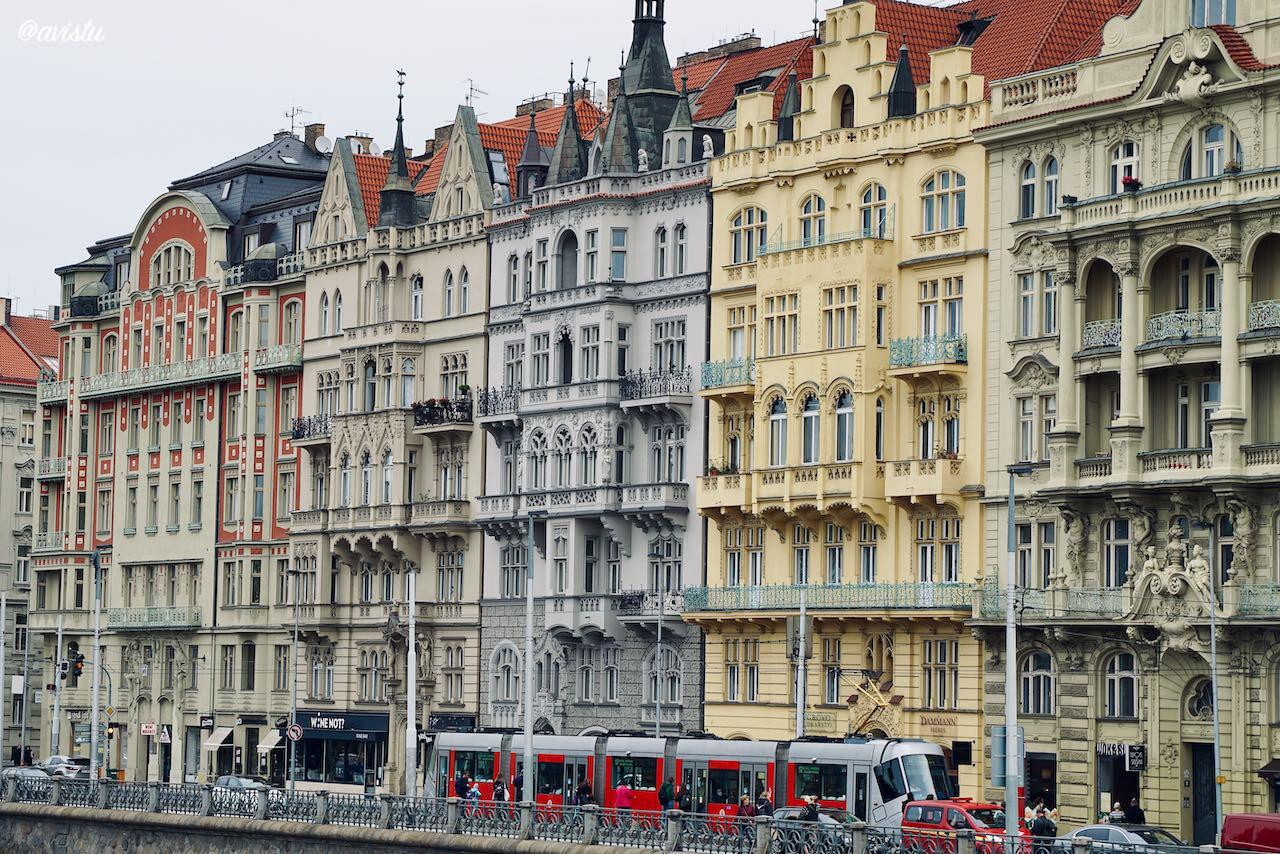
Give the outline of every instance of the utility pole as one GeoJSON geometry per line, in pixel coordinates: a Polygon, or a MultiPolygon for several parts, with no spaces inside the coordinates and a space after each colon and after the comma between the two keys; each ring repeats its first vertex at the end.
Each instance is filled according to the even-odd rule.
{"type": "Polygon", "coordinates": [[[417,664],[415,611],[416,607],[416,564],[406,561],[407,575],[408,622],[407,657],[407,682],[408,686],[407,699],[407,719],[405,757],[405,792],[408,797],[417,797],[417,706],[416,699],[417,683],[416,676],[417,664]]]}
{"type": "MultiPolygon", "coordinates": [[[[58,755],[61,745],[60,739],[61,723],[60,701],[63,680],[61,669],[61,663],[63,659],[63,645],[64,615],[60,613],[58,619],[56,647],[54,659],[54,673],[55,697],[53,718],[51,722],[51,743],[48,747],[48,755],[58,755]]],[[[27,717],[25,706],[25,693],[24,695],[24,730],[23,743],[25,748],[25,724],[27,717]]],[[[24,675],[24,693],[26,679],[24,675]]]]}
{"type": "Polygon", "coordinates": [[[656,632],[657,650],[655,654],[654,670],[657,675],[654,695],[655,713],[655,738],[661,738],[661,727],[662,693],[665,683],[664,657],[662,645],[663,626],[665,615],[665,601],[667,586],[661,553],[656,548],[648,555],[653,563],[653,578],[659,602],[659,614],[656,632]]]}
{"type": "MultiPolygon", "coordinates": [[[[299,609],[300,597],[299,591],[301,576],[296,563],[289,571],[293,578],[294,618],[292,654],[291,702],[290,727],[297,725],[298,667],[298,652],[300,613],[299,609]]],[[[289,771],[289,791],[296,791],[296,763],[295,759],[296,741],[289,736],[289,749],[288,753],[289,771]]]]}
{"type": "Polygon", "coordinates": [[[1220,832],[1223,820],[1223,786],[1226,780],[1222,773],[1218,666],[1217,645],[1216,612],[1222,597],[1218,591],[1223,582],[1219,574],[1227,567],[1214,566],[1217,549],[1214,540],[1215,528],[1212,523],[1196,522],[1195,527],[1208,530],[1210,539],[1208,559],[1211,587],[1215,594],[1214,601],[1210,603],[1210,668],[1213,720],[1213,745],[1215,788],[1215,845],[1220,841],[1220,832]]]}
{"type": "Polygon", "coordinates": [[[29,710],[27,701],[28,695],[28,676],[30,659],[29,640],[28,636],[27,648],[24,652],[23,659],[22,715],[22,722],[19,760],[19,764],[25,764],[27,733],[27,723],[29,716],[29,710]]]}
{"type": "Polygon", "coordinates": [[[94,581],[93,672],[91,694],[90,769],[90,780],[97,780],[98,774],[99,723],[100,717],[101,659],[100,643],[102,594],[100,553],[96,548],[90,555],[94,581]]]}
{"type": "Polygon", "coordinates": [[[5,642],[7,634],[6,628],[7,606],[7,594],[0,593],[0,766],[3,762],[4,722],[3,718],[5,701],[7,701],[5,685],[5,655],[6,647],[5,642]]]}
{"type": "Polygon", "coordinates": [[[806,574],[800,587],[799,616],[798,624],[796,658],[796,739],[802,738],[805,734],[805,724],[804,715],[806,703],[807,673],[806,638],[806,597],[808,580],[806,574]]]}
{"type": "Polygon", "coordinates": [[[534,645],[533,641],[534,607],[533,582],[534,576],[534,535],[535,526],[533,514],[530,510],[527,522],[526,576],[525,581],[526,608],[525,619],[524,706],[523,782],[521,795],[522,801],[534,801],[536,790],[536,770],[533,759],[533,686],[532,682],[534,645]]]}
{"type": "Polygon", "coordinates": [[[1007,525],[1007,542],[1005,640],[1005,831],[1010,840],[1018,838],[1020,813],[1019,798],[1023,761],[1023,746],[1018,723],[1016,598],[1016,513],[1015,478],[1020,475],[1030,474],[1032,468],[1027,462],[1008,466],[1007,525]]]}

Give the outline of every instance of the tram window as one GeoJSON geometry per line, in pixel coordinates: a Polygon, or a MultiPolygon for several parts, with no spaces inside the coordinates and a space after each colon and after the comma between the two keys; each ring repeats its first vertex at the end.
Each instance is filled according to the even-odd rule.
{"type": "Polygon", "coordinates": [[[656,757],[615,757],[612,762],[613,772],[612,786],[616,788],[625,778],[630,788],[644,790],[657,790],[657,765],[658,761],[656,757]]]}
{"type": "Polygon", "coordinates": [[[795,770],[794,797],[800,798],[806,795],[814,795],[823,800],[839,800],[843,801],[847,799],[847,766],[835,764],[797,764],[795,770]]]}
{"type": "Polygon", "coordinates": [[[709,773],[709,789],[708,802],[718,804],[736,804],[742,792],[738,791],[739,775],[737,770],[711,769],[709,773]]]}
{"type": "Polygon", "coordinates": [[[494,770],[494,758],[492,753],[480,751],[457,751],[455,755],[455,777],[460,775],[465,778],[471,778],[478,782],[492,782],[494,770]]]}
{"type": "Polygon", "coordinates": [[[868,794],[868,775],[864,772],[858,770],[855,774],[855,780],[854,805],[853,814],[859,819],[865,822],[867,820],[868,794]]]}
{"type": "Polygon", "coordinates": [[[537,794],[560,796],[564,794],[564,782],[565,768],[563,763],[558,761],[546,761],[538,760],[537,765],[537,794]]]}
{"type": "Polygon", "coordinates": [[[944,760],[938,755],[913,754],[902,756],[902,764],[908,789],[914,799],[946,798],[950,796],[950,784],[944,760]]]}
{"type": "Polygon", "coordinates": [[[882,801],[889,802],[904,796],[907,792],[902,770],[898,760],[893,758],[877,766],[874,770],[882,801]]]}

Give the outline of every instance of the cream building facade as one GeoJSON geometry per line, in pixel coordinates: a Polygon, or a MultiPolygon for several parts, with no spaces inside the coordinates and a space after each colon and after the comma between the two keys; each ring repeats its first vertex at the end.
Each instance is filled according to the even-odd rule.
{"type": "Polygon", "coordinates": [[[1003,718],[1003,645],[994,624],[1002,617],[1006,465],[1029,461],[1032,473],[1019,481],[1015,527],[1021,627],[1017,665],[1028,756],[1028,796],[1058,804],[1065,827],[1092,821],[1113,802],[1139,798],[1149,820],[1196,844],[1213,842],[1215,774],[1222,774],[1224,811],[1275,810],[1273,757],[1280,756],[1280,664],[1275,657],[1278,563],[1275,353],[1280,326],[1275,205],[1280,154],[1275,127],[1277,31],[1271,4],[1143,0],[1104,25],[1089,59],[992,83],[990,124],[976,134],[989,156],[990,303],[985,369],[992,393],[987,401],[985,578],[975,618],[991,649],[985,668],[987,721],[1003,718]],[[1220,717],[1222,765],[1215,770],[1213,716],[1220,717]]]}
{"type": "Polygon", "coordinates": [[[970,792],[977,783],[977,767],[963,763],[982,749],[980,646],[968,630],[971,582],[980,572],[983,371],[985,303],[985,155],[972,141],[972,129],[987,123],[987,106],[963,28],[946,19],[938,38],[900,45],[895,35],[921,11],[908,4],[858,2],[828,10],[811,72],[791,81],[779,105],[773,93],[742,94],[725,153],[712,163],[713,221],[711,359],[702,369],[701,396],[709,403],[709,466],[697,485],[698,510],[708,519],[708,587],[686,593],[686,618],[706,632],[706,727],[722,736],[766,738],[867,733],[930,738],[960,758],[959,784],[970,792]],[[798,722],[795,667],[802,602],[806,615],[806,667],[798,722]]]}

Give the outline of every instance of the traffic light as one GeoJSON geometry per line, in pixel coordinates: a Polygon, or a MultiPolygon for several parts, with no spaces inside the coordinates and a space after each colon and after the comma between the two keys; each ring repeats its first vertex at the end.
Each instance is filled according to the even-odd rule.
{"type": "Polygon", "coordinates": [[[74,675],[78,678],[83,674],[84,668],[84,655],[81,653],[77,653],[74,658],[72,664],[74,675]]]}
{"type": "Polygon", "coordinates": [[[106,736],[109,741],[114,738],[116,734],[116,724],[109,724],[106,729],[106,736]]]}
{"type": "Polygon", "coordinates": [[[69,671],[69,662],[65,660],[61,660],[58,665],[59,677],[62,680],[67,679],[69,671]]]}

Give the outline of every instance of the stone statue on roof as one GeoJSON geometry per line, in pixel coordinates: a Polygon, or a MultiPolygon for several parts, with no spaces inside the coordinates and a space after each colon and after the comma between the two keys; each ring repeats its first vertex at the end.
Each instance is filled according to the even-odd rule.
{"type": "Polygon", "coordinates": [[[704,134],[702,138],[703,154],[703,159],[710,159],[714,157],[714,144],[709,134],[704,134]]]}

